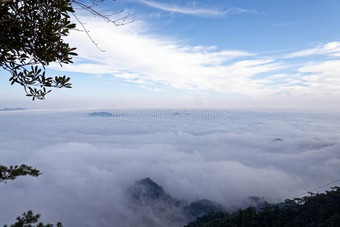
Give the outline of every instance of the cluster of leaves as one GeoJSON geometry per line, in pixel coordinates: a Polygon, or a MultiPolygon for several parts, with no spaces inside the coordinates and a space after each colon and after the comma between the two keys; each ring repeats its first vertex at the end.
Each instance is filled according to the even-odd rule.
{"type": "MultiPolygon", "coordinates": [[[[46,225],[41,222],[39,222],[40,215],[38,214],[34,215],[32,211],[28,211],[28,212],[22,214],[22,216],[17,217],[16,221],[17,222],[9,226],[12,227],[54,227],[54,225],[52,224],[46,224],[46,225]]],[[[59,221],[56,225],[56,227],[63,227],[63,226],[59,221]]],[[[6,227],[7,227],[7,225],[3,226],[6,227]]]]}
{"type": "MultiPolygon", "coordinates": [[[[23,164],[19,166],[18,165],[6,167],[7,166],[0,165],[0,183],[5,183],[9,180],[13,180],[20,176],[31,176],[36,177],[42,174],[41,173],[41,172],[33,167],[23,164]]],[[[40,215],[38,214],[34,215],[32,211],[28,211],[28,212],[22,214],[22,216],[17,217],[17,221],[13,224],[9,226],[12,227],[54,227],[54,225],[52,224],[46,224],[46,225],[41,222],[39,222],[40,215]]],[[[55,227],[63,227],[61,223],[57,223],[55,227]]],[[[7,227],[7,225],[3,226],[7,227]]]]}
{"type": "Polygon", "coordinates": [[[75,24],[71,23],[70,16],[74,11],[70,0],[8,0],[6,1],[0,1],[0,66],[11,73],[10,79],[11,84],[19,84],[23,86],[27,95],[35,99],[44,99],[45,95],[51,91],[45,88],[55,87],[59,88],[63,87],[70,88],[69,78],[65,76],[45,77],[45,66],[49,65],[52,61],[60,64],[67,64],[72,63],[72,56],[78,55],[73,51],[77,48],[71,48],[68,43],[64,42],[63,37],[68,35],[71,29],[75,28],[75,24]]]}
{"type": "Polygon", "coordinates": [[[6,183],[9,180],[13,180],[20,176],[27,176],[27,175],[35,177],[39,176],[41,174],[39,170],[36,169],[31,167],[24,164],[23,164],[19,166],[18,165],[6,167],[7,166],[0,165],[0,182],[6,183]]]}
{"type": "Polygon", "coordinates": [[[301,198],[296,198],[292,200],[286,200],[284,203],[272,205],[268,205],[257,211],[254,207],[250,207],[243,209],[231,214],[226,212],[213,212],[198,218],[193,222],[189,223],[186,227],[241,227],[246,226],[251,227],[260,226],[267,227],[309,226],[319,226],[336,227],[340,222],[340,187],[333,187],[331,191],[327,191],[321,194],[314,194],[312,193],[308,196],[301,198]]]}

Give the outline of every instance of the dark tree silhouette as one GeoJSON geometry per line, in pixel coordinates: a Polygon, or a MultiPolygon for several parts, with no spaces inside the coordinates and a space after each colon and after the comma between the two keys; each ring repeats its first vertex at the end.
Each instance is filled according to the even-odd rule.
{"type": "Polygon", "coordinates": [[[72,63],[72,57],[77,55],[74,51],[77,49],[71,46],[62,39],[70,34],[70,30],[75,29],[76,24],[71,21],[71,16],[74,16],[76,20],[89,37],[93,44],[97,45],[91,37],[84,24],[75,14],[74,6],[79,6],[78,8],[89,12],[94,15],[112,23],[117,26],[127,23],[125,20],[133,15],[127,14],[114,20],[109,17],[124,12],[122,11],[113,12],[111,15],[104,15],[93,8],[104,0],[92,0],[88,1],[74,0],[0,0],[0,67],[7,71],[11,74],[10,80],[11,84],[17,84],[22,85],[27,95],[34,99],[44,99],[46,94],[50,92],[50,88],[71,88],[70,78],[65,76],[47,76],[45,72],[45,67],[54,62],[61,65],[72,63]]]}
{"type": "MultiPolygon", "coordinates": [[[[54,227],[54,225],[52,224],[46,224],[46,225],[41,222],[39,222],[40,214],[34,215],[32,211],[28,211],[28,212],[22,214],[22,216],[17,217],[17,221],[13,224],[9,226],[12,227],[54,227]]],[[[59,221],[56,225],[56,227],[63,227],[63,226],[59,221]]],[[[3,226],[6,227],[7,227],[7,225],[3,226]]]]}
{"type": "Polygon", "coordinates": [[[24,164],[23,164],[19,166],[18,165],[6,167],[7,166],[0,165],[0,184],[1,182],[5,183],[9,180],[13,180],[20,176],[31,176],[36,177],[40,175],[41,174],[40,171],[30,166],[28,166],[24,164]]]}
{"type": "Polygon", "coordinates": [[[241,227],[245,226],[250,227],[255,227],[259,226],[268,227],[276,226],[278,227],[301,226],[320,226],[335,227],[339,226],[340,220],[340,187],[333,187],[331,190],[324,193],[310,193],[310,195],[305,197],[285,200],[285,202],[278,204],[267,205],[258,210],[253,207],[247,207],[249,208],[239,210],[231,214],[226,212],[222,212],[210,213],[198,218],[193,222],[189,223],[186,227],[217,227],[221,226],[228,227],[241,227]]]}
{"type": "Polygon", "coordinates": [[[75,23],[71,23],[69,14],[74,12],[69,0],[13,0],[11,1],[2,1],[0,4],[0,66],[11,74],[10,80],[11,84],[19,84],[24,87],[27,96],[31,96],[33,99],[44,99],[45,95],[51,91],[45,88],[54,87],[60,88],[63,87],[70,88],[69,78],[65,76],[46,77],[44,68],[52,62],[56,62],[62,64],[67,64],[72,63],[72,57],[77,54],[73,52],[76,48],[72,48],[61,38],[68,35],[70,30],[76,27],[75,23]]]}

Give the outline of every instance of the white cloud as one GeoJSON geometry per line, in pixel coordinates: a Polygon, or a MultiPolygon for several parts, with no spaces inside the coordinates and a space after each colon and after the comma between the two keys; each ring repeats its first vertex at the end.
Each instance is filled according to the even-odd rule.
{"type": "MultiPolygon", "coordinates": [[[[86,22],[91,35],[105,52],[101,52],[93,46],[84,33],[74,31],[68,39],[72,46],[78,46],[77,51],[80,57],[75,58],[75,63],[61,68],[57,65],[51,66],[57,70],[96,74],[109,74],[117,78],[121,78],[127,81],[152,90],[157,90],[165,88],[174,88],[186,92],[212,92],[231,97],[244,97],[259,101],[259,105],[274,106],[286,99],[294,97],[294,101],[285,101],[287,105],[291,105],[299,100],[298,106],[305,102],[311,107],[316,107],[316,103],[312,100],[316,97],[323,97],[319,104],[329,103],[330,107],[335,105],[330,103],[339,98],[340,86],[338,82],[337,60],[332,61],[320,59],[314,61],[302,59],[298,64],[292,63],[290,59],[238,50],[219,49],[215,46],[191,45],[173,37],[155,36],[149,29],[149,25],[142,21],[136,21],[123,27],[117,28],[101,21],[88,18],[83,18],[86,22]]],[[[297,56],[307,56],[315,54],[331,55],[335,57],[339,52],[339,42],[333,42],[311,49],[289,54],[290,57],[297,56]]],[[[224,107],[225,99],[214,107],[224,107]]],[[[245,104],[245,106],[251,105],[251,100],[245,104]]]]}
{"type": "Polygon", "coordinates": [[[304,84],[309,88],[304,91],[310,94],[318,94],[322,96],[328,95],[329,96],[336,95],[340,95],[340,60],[333,60],[335,61],[314,62],[300,68],[299,69],[300,72],[303,73],[302,80],[304,80],[304,84]]]}
{"type": "Polygon", "coordinates": [[[249,13],[254,14],[258,13],[255,10],[238,8],[237,7],[224,10],[211,9],[201,8],[192,7],[190,8],[181,6],[164,4],[152,1],[142,0],[139,1],[141,2],[148,6],[165,11],[170,12],[184,14],[191,15],[208,17],[211,16],[223,16],[232,14],[249,13]]]}
{"type": "Polygon", "coordinates": [[[186,45],[173,39],[149,35],[145,30],[145,25],[138,22],[121,27],[117,29],[109,24],[87,18],[87,28],[91,31],[91,35],[105,52],[98,51],[88,40],[85,34],[78,32],[72,33],[69,39],[70,43],[78,47],[77,53],[81,56],[82,63],[77,63],[77,58],[75,64],[65,65],[62,69],[57,65],[53,66],[54,69],[66,71],[89,73],[109,73],[118,77],[126,77],[127,72],[129,79],[142,79],[149,82],[160,83],[176,88],[194,90],[207,90],[230,94],[255,95],[260,95],[261,92],[265,92],[262,85],[251,79],[255,75],[280,69],[284,66],[273,59],[258,57],[253,53],[237,50],[219,50],[213,46],[194,46],[186,45]],[[86,59],[89,63],[83,63],[86,59]]]}
{"type": "Polygon", "coordinates": [[[228,208],[242,206],[243,198],[254,195],[263,196],[272,201],[290,198],[338,178],[340,173],[339,162],[339,154],[340,128],[338,115],[240,112],[190,111],[178,110],[179,115],[173,115],[174,111],[132,111],[117,111],[113,114],[126,114],[116,118],[87,116],[87,112],[45,111],[0,112],[2,121],[0,133],[0,161],[4,165],[25,163],[36,167],[44,173],[37,178],[23,177],[1,186],[0,225],[12,223],[17,215],[30,209],[42,214],[43,220],[55,223],[61,220],[65,226],[112,226],[112,222],[119,226],[150,226],[150,223],[143,223],[144,217],[137,211],[129,210],[123,193],[135,181],[145,177],[150,177],[162,186],[173,197],[190,201],[202,198],[210,199],[223,204],[228,208]],[[283,141],[274,141],[279,137],[283,141]]]}
{"type": "Polygon", "coordinates": [[[338,100],[340,97],[340,68],[339,70],[340,60],[334,60],[330,61],[312,62],[307,62],[301,67],[297,68],[296,74],[276,74],[262,80],[265,83],[275,83],[275,81],[279,81],[275,85],[278,91],[287,93],[296,98],[300,98],[303,96],[311,98],[321,97],[332,100],[338,100]]]}
{"type": "Polygon", "coordinates": [[[286,56],[286,58],[290,58],[303,57],[315,55],[323,55],[336,56],[340,56],[340,42],[330,42],[330,43],[318,45],[317,47],[296,52],[291,53],[286,56]]]}
{"type": "Polygon", "coordinates": [[[76,67],[72,67],[69,65],[64,65],[60,68],[59,69],[60,65],[55,63],[56,64],[51,64],[52,67],[50,68],[55,68],[63,71],[76,72],[86,73],[91,74],[106,74],[111,73],[113,72],[108,65],[97,63],[98,64],[92,63],[82,63],[76,64],[76,67]]]}

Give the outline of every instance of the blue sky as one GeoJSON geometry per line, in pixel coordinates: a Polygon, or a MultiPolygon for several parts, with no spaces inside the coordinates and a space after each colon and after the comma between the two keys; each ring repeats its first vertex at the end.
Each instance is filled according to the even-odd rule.
{"type": "Polygon", "coordinates": [[[78,10],[77,15],[84,21],[92,37],[105,52],[97,50],[83,32],[74,31],[66,40],[76,47],[79,54],[73,65],[67,65],[61,68],[52,64],[48,72],[53,75],[64,74],[72,77],[73,89],[54,90],[43,102],[38,101],[33,103],[26,97],[20,86],[10,86],[6,72],[0,71],[0,106],[22,106],[36,108],[67,108],[71,107],[108,108],[112,106],[122,107],[191,108],[193,100],[199,99],[202,108],[281,109],[306,109],[327,110],[336,108],[340,100],[340,1],[330,0],[271,1],[267,0],[211,1],[193,1],[130,0],[126,1],[107,1],[98,7],[99,10],[108,11],[123,9],[134,14],[132,23],[117,27],[78,10]]]}

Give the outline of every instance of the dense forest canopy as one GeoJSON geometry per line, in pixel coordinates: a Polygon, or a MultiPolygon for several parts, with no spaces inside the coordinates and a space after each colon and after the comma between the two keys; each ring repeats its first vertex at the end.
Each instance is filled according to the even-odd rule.
{"type": "Polygon", "coordinates": [[[210,213],[201,217],[197,218],[197,220],[188,224],[187,227],[217,227],[221,226],[230,227],[252,226],[254,227],[258,226],[269,227],[278,226],[282,227],[295,226],[319,226],[336,227],[340,222],[340,187],[333,187],[332,190],[316,194],[311,193],[310,196],[306,196],[301,198],[296,198],[292,200],[286,200],[283,203],[265,206],[259,210],[257,210],[253,207],[247,207],[249,208],[239,210],[235,213],[219,212],[210,213]]]}

